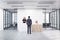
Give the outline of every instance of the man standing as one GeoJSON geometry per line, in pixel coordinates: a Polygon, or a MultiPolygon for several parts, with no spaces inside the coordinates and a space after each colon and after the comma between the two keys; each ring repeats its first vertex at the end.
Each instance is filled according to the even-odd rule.
{"type": "Polygon", "coordinates": [[[31,30],[32,20],[31,21],[30,16],[28,16],[27,23],[27,33],[30,34],[31,34],[31,30]]]}

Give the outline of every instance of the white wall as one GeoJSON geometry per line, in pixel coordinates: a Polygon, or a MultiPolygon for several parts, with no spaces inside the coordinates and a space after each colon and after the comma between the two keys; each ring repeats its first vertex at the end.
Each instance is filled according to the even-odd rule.
{"type": "MultiPolygon", "coordinates": [[[[17,17],[18,29],[18,30],[22,31],[24,25],[23,25],[22,21],[23,17],[26,17],[27,18],[28,16],[32,16],[31,17],[33,24],[34,24],[37,19],[40,25],[41,23],[41,26],[43,22],[44,24],[44,14],[42,10],[34,9],[20,9],[22,10],[18,10],[17,17]]],[[[23,31],[24,31],[24,30],[23,29],[23,31]]]]}
{"type": "Polygon", "coordinates": [[[0,30],[3,30],[3,9],[0,9],[0,30]]]}

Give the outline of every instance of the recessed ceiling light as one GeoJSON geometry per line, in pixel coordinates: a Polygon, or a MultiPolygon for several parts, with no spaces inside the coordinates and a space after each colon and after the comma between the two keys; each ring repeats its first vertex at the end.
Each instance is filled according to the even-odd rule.
{"type": "Polygon", "coordinates": [[[41,6],[36,6],[39,7],[49,7],[49,5],[39,5],[41,6]]]}
{"type": "Polygon", "coordinates": [[[22,5],[14,5],[11,7],[25,7],[22,5]]]}
{"type": "Polygon", "coordinates": [[[8,1],[7,4],[24,4],[22,2],[18,1],[8,1]]]}
{"type": "Polygon", "coordinates": [[[54,4],[56,2],[54,1],[41,1],[37,4],[54,4]]]}

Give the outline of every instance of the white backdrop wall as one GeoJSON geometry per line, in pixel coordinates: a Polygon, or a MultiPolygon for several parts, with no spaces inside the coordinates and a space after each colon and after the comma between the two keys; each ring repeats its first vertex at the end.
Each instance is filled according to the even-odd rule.
{"type": "MultiPolygon", "coordinates": [[[[24,26],[22,21],[23,17],[27,17],[26,18],[29,16],[30,16],[32,20],[32,24],[34,24],[37,19],[38,23],[42,25],[43,22],[44,24],[44,14],[42,10],[34,9],[20,9],[22,10],[18,10],[17,17],[18,29],[20,31],[25,31],[23,30],[28,28],[24,27],[23,29],[23,25],[24,26]]],[[[25,26],[26,26],[26,25],[25,24],[25,26]]]]}
{"type": "Polygon", "coordinates": [[[0,9],[0,30],[3,30],[3,9],[0,9]]]}

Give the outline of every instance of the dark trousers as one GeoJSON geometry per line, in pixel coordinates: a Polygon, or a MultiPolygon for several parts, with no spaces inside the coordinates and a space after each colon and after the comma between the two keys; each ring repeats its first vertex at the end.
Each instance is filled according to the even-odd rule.
{"type": "Polygon", "coordinates": [[[31,34],[31,26],[27,26],[27,33],[30,34],[31,34]]]}

